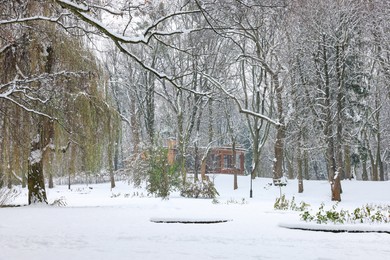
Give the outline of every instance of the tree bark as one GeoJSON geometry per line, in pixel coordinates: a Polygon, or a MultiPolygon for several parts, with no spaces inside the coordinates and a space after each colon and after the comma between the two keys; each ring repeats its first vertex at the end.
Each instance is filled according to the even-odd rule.
{"type": "Polygon", "coordinates": [[[303,193],[304,190],[303,185],[303,170],[302,163],[303,165],[301,154],[301,152],[299,148],[298,150],[297,164],[298,170],[298,177],[297,175],[298,183],[298,193],[303,193]]]}
{"type": "Polygon", "coordinates": [[[111,189],[115,188],[114,168],[114,161],[116,137],[113,134],[112,123],[112,119],[110,113],[108,116],[108,126],[110,129],[108,130],[109,132],[107,152],[108,162],[108,169],[110,177],[110,185],[111,189]]]}
{"type": "Polygon", "coordinates": [[[273,167],[273,179],[279,179],[283,177],[283,168],[284,148],[285,128],[284,124],[283,105],[282,92],[283,94],[283,86],[279,83],[279,79],[276,73],[272,75],[273,82],[275,85],[276,98],[278,118],[280,125],[277,126],[276,140],[274,146],[274,155],[275,155],[273,167]]]}
{"type": "Polygon", "coordinates": [[[53,121],[47,118],[40,118],[37,125],[37,133],[35,137],[31,143],[31,150],[29,160],[28,175],[27,179],[29,195],[28,193],[28,204],[39,203],[47,203],[47,199],[44,181],[43,164],[44,153],[49,150],[49,145],[52,141],[54,134],[53,121]]]}
{"type": "MultiPolygon", "coordinates": [[[[287,171],[288,169],[288,179],[294,179],[294,169],[293,165],[294,157],[293,155],[291,156],[292,158],[290,159],[286,153],[287,171]]],[[[295,154],[293,152],[290,154],[295,154]]]]}
{"type": "Polygon", "coordinates": [[[352,176],[351,169],[351,160],[350,145],[348,144],[346,144],[344,148],[345,162],[345,178],[351,180],[352,176]]]}
{"type": "Polygon", "coordinates": [[[310,179],[309,168],[309,164],[308,151],[306,150],[304,150],[304,159],[303,157],[304,163],[304,175],[306,180],[309,180],[310,179]]]}
{"type": "Polygon", "coordinates": [[[233,138],[232,151],[232,166],[234,173],[234,190],[238,189],[238,179],[236,165],[236,143],[235,138],[233,138]]]}
{"type": "Polygon", "coordinates": [[[341,201],[340,190],[340,179],[337,169],[335,155],[334,146],[333,131],[332,118],[331,101],[330,82],[330,78],[328,64],[328,57],[326,43],[326,38],[323,34],[322,43],[322,53],[324,73],[325,78],[324,87],[325,98],[324,102],[325,112],[325,117],[324,134],[326,142],[327,147],[326,152],[326,157],[328,173],[328,179],[330,183],[331,189],[331,201],[341,201]]]}
{"type": "Polygon", "coordinates": [[[28,204],[40,203],[47,203],[47,199],[44,182],[43,167],[42,156],[43,158],[43,149],[44,145],[43,144],[44,140],[42,120],[38,124],[38,129],[37,134],[31,143],[31,150],[29,160],[29,165],[27,181],[28,185],[28,204]]]}

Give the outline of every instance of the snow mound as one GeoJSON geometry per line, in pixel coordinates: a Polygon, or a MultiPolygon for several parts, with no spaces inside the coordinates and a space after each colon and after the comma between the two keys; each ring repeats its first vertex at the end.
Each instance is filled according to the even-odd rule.
{"type": "Polygon", "coordinates": [[[338,233],[385,233],[390,234],[390,225],[380,224],[377,225],[373,224],[372,225],[366,224],[342,224],[338,225],[336,224],[327,224],[305,223],[307,222],[300,223],[279,223],[279,227],[290,229],[309,231],[327,232],[338,233]]]}
{"type": "Polygon", "coordinates": [[[210,218],[151,218],[150,221],[156,223],[171,223],[190,224],[210,224],[223,223],[228,222],[233,220],[229,219],[211,218],[210,218]]]}

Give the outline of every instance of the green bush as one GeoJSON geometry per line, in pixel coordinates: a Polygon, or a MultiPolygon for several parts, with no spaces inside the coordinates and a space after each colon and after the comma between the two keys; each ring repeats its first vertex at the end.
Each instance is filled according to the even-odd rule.
{"type": "Polygon", "coordinates": [[[310,205],[302,201],[299,206],[297,205],[295,201],[295,197],[293,195],[291,202],[285,198],[285,196],[284,194],[277,198],[274,204],[274,209],[279,210],[290,210],[288,209],[295,211],[303,211],[307,209],[310,205]]]}
{"type": "Polygon", "coordinates": [[[331,209],[327,210],[324,209],[324,204],[322,203],[319,208],[317,212],[313,215],[308,211],[304,211],[300,216],[302,220],[309,222],[313,221],[319,224],[324,224],[328,223],[341,224],[348,223],[352,224],[357,223],[390,223],[390,206],[374,205],[366,205],[359,208],[353,209],[352,213],[347,210],[336,210],[338,204],[333,205],[331,209]]]}
{"type": "Polygon", "coordinates": [[[175,164],[171,166],[168,162],[168,152],[166,148],[159,147],[152,150],[148,156],[147,160],[148,164],[147,173],[147,189],[148,193],[154,195],[158,197],[166,198],[169,196],[171,191],[175,190],[179,187],[180,183],[180,178],[177,172],[177,167],[175,164]]]}
{"type": "Polygon", "coordinates": [[[275,203],[274,204],[274,209],[281,210],[287,210],[289,207],[289,201],[286,199],[284,193],[283,195],[276,199],[275,203]]]}

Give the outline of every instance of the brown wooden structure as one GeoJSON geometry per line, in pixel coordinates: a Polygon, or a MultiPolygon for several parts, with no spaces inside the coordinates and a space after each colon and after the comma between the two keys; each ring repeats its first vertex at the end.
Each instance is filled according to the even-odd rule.
{"type": "Polygon", "coordinates": [[[240,148],[236,148],[234,152],[232,148],[230,147],[216,147],[212,148],[208,155],[206,169],[206,173],[225,174],[232,174],[236,173],[240,175],[244,175],[245,170],[244,166],[245,156],[245,149],[240,148]],[[233,152],[236,157],[235,162],[235,166],[234,163],[233,152]]]}
{"type": "MultiPolygon", "coordinates": [[[[235,174],[244,175],[245,171],[245,149],[239,147],[233,152],[232,147],[226,146],[221,147],[215,147],[210,149],[207,156],[206,161],[206,166],[205,173],[220,174],[235,174]],[[233,156],[234,152],[236,157],[235,166],[233,156]]],[[[193,148],[189,148],[187,152],[188,155],[186,159],[186,168],[188,172],[193,172],[195,167],[195,158],[203,158],[205,153],[207,152],[207,149],[203,148],[198,149],[200,153],[196,156],[193,148]]],[[[168,160],[169,164],[173,164],[175,162],[177,154],[176,141],[172,139],[168,141],[167,149],[168,147],[168,160]]],[[[198,165],[202,165],[202,161],[198,161],[198,165]]]]}

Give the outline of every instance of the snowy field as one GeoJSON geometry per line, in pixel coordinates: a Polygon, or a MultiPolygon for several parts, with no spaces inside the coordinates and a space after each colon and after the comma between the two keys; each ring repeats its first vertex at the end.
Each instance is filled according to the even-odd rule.
{"type": "MultiPolygon", "coordinates": [[[[280,188],[267,185],[271,179],[256,179],[253,183],[253,199],[249,198],[249,177],[239,177],[239,190],[233,191],[233,176],[217,176],[214,181],[220,194],[217,205],[208,199],[186,199],[174,194],[167,200],[148,197],[144,191],[134,189],[126,183],[118,182],[116,188],[111,191],[108,184],[84,185],[73,186],[71,191],[65,186],[58,186],[48,191],[49,202],[64,197],[67,207],[41,206],[30,206],[0,209],[0,260],[37,259],[41,260],[80,259],[96,260],[101,259],[155,259],[184,260],[197,259],[323,259],[390,259],[390,235],[385,233],[335,233],[294,230],[279,227],[280,223],[299,223],[299,213],[292,211],[274,211],[273,206],[280,188]],[[227,219],[232,221],[215,224],[174,224],[152,223],[150,219],[227,219]]],[[[367,203],[390,204],[390,182],[375,182],[343,181],[342,201],[337,208],[352,210],[367,203]]],[[[297,203],[303,201],[310,204],[312,209],[317,209],[323,201],[328,208],[334,204],[330,201],[330,187],[326,181],[312,181],[304,183],[305,192],[297,195],[297,181],[291,181],[282,190],[289,200],[294,195],[297,203]]],[[[27,200],[26,190],[14,203],[26,204],[27,200]]],[[[389,230],[389,224],[375,225],[376,229],[389,230]]]]}

